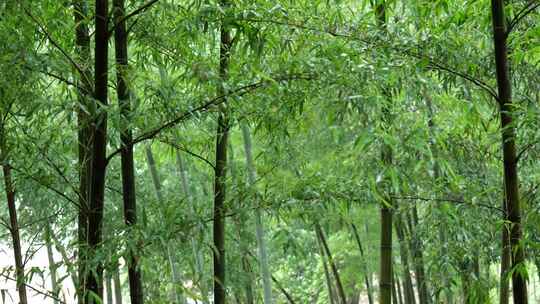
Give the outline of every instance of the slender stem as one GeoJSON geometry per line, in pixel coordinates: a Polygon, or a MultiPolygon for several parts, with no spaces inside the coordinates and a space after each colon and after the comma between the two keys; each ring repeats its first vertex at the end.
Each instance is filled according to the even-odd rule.
{"type": "Polygon", "coordinates": [[[22,256],[22,252],[19,229],[15,199],[15,192],[11,175],[11,170],[9,164],[6,164],[5,155],[5,147],[3,147],[4,164],[2,165],[3,169],[5,189],[8,207],[10,222],[10,231],[12,238],[13,249],[15,261],[16,279],[16,286],[19,296],[20,304],[28,304],[27,294],[25,280],[24,265],[22,256]]]}
{"type": "MultiPolygon", "coordinates": [[[[268,263],[267,245],[266,244],[264,227],[262,214],[260,208],[256,208],[255,211],[256,236],[258,248],[260,266],[262,275],[264,296],[264,304],[273,304],[272,289],[270,271],[268,263]]],[[[256,173],[252,153],[252,144],[250,130],[246,123],[241,125],[244,142],[244,148],[246,156],[246,161],[248,172],[248,178],[250,187],[254,187],[256,182],[256,173]]]]}
{"type": "MultiPolygon", "coordinates": [[[[523,269],[526,268],[524,252],[524,245],[522,242],[521,209],[519,195],[519,186],[516,149],[516,133],[514,120],[514,107],[512,101],[512,90],[509,72],[509,68],[504,0],[492,0],[493,38],[495,52],[496,74],[498,89],[498,98],[500,109],[502,149],[503,153],[505,208],[505,220],[508,224],[504,225],[503,229],[509,229],[511,252],[511,261],[513,293],[514,303],[525,304],[528,302],[526,278],[523,269]]],[[[507,270],[502,269],[501,273],[505,274],[507,270]]]]}

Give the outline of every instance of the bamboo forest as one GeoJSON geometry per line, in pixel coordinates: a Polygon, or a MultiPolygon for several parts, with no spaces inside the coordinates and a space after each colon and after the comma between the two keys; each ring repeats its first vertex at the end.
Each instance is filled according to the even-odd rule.
{"type": "Polygon", "coordinates": [[[0,304],[437,304],[540,304],[540,0],[0,0],[0,204],[0,304]]]}

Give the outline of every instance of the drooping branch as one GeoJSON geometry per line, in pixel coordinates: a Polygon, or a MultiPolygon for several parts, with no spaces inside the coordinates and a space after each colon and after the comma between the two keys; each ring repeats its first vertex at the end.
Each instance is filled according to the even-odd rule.
{"type": "Polygon", "coordinates": [[[303,30],[326,34],[335,37],[357,41],[371,47],[386,47],[397,53],[420,60],[424,60],[428,63],[426,67],[432,70],[439,70],[459,77],[470,82],[487,93],[498,101],[498,96],[496,92],[492,87],[482,80],[437,61],[428,55],[414,52],[407,48],[385,44],[380,42],[367,40],[368,39],[346,33],[340,33],[330,27],[326,28],[327,27],[318,28],[292,22],[267,19],[261,19],[245,18],[240,21],[277,24],[276,25],[292,27],[303,30]]]}
{"type": "Polygon", "coordinates": [[[413,196],[395,196],[392,198],[396,199],[409,200],[431,201],[438,202],[448,202],[458,204],[469,205],[473,206],[475,205],[489,209],[504,213],[504,210],[498,207],[493,206],[481,203],[473,203],[461,200],[449,198],[429,198],[413,196]]]}
{"type": "Polygon", "coordinates": [[[516,158],[516,162],[519,162],[527,151],[535,146],[540,143],[540,140],[536,140],[528,144],[524,147],[519,152],[516,158]]]}
{"type": "MultiPolygon", "coordinates": [[[[278,77],[273,79],[266,79],[250,84],[242,86],[225,94],[216,97],[192,109],[186,111],[182,113],[175,118],[158,127],[143,133],[135,137],[132,142],[133,145],[152,139],[163,132],[194,116],[195,114],[205,112],[217,106],[226,102],[231,97],[240,97],[249,93],[270,83],[281,82],[295,80],[311,80],[315,77],[311,75],[293,75],[291,76],[278,77]]],[[[121,149],[119,148],[112,152],[106,159],[106,163],[108,164],[112,158],[120,153],[121,149]]]]}
{"type": "Polygon", "coordinates": [[[24,222],[26,223],[20,225],[20,229],[25,229],[38,224],[45,222],[51,222],[55,219],[67,213],[66,210],[59,209],[52,214],[47,216],[38,218],[29,222],[24,222]]]}
{"type": "MultiPolygon", "coordinates": [[[[54,300],[57,301],[62,304],[67,304],[67,303],[63,301],[63,300],[51,293],[47,291],[44,291],[33,286],[27,283],[24,283],[25,286],[38,294],[42,295],[43,296],[54,300]]],[[[16,281],[16,279],[11,277],[7,275],[2,272],[0,272],[0,276],[1,276],[6,280],[12,281],[16,281]]]]}
{"type": "MultiPolygon", "coordinates": [[[[40,156],[44,159],[46,164],[53,169],[53,170],[72,190],[80,199],[81,193],[77,188],[70,180],[62,170],[48,155],[46,148],[40,147],[36,144],[40,141],[30,134],[23,124],[18,121],[20,120],[14,119],[15,123],[19,126],[19,128],[23,133],[26,136],[31,140],[29,142],[35,145],[40,156]]],[[[79,207],[79,203],[75,204],[79,207]]]]}
{"type": "Polygon", "coordinates": [[[194,152],[193,152],[180,144],[172,142],[172,141],[164,139],[160,139],[159,141],[172,147],[179,150],[184,152],[202,161],[208,165],[213,169],[215,169],[215,165],[208,159],[201,155],[194,152]]]}
{"type": "Polygon", "coordinates": [[[33,16],[28,9],[24,8],[25,14],[31,18],[33,22],[37,25],[40,30],[47,38],[52,45],[62,53],[62,54],[70,63],[80,74],[80,75],[84,75],[83,69],[78,65],[75,61],[60,45],[52,36],[47,30],[43,24],[34,16],[33,16]]]}
{"type": "MultiPolygon", "coordinates": [[[[160,0],[150,0],[133,11],[128,14],[127,14],[118,20],[116,20],[112,27],[109,31],[109,35],[111,35],[115,30],[118,25],[123,23],[129,19],[133,17],[142,13],[148,9],[153,5],[159,1],[160,0]]],[[[130,30],[126,31],[129,32],[129,31],[130,30]]]]}
{"type": "Polygon", "coordinates": [[[25,177],[30,179],[37,183],[39,185],[54,193],[63,198],[77,207],[79,207],[79,203],[68,196],[60,190],[52,186],[47,184],[42,181],[37,177],[26,173],[26,170],[15,168],[17,167],[11,167],[12,170],[17,172],[25,177]]]}
{"type": "Polygon", "coordinates": [[[271,278],[274,283],[277,287],[287,299],[289,303],[290,304],[296,304],[296,303],[293,298],[290,294],[276,278],[272,275],[271,274],[271,278]]]}
{"type": "Polygon", "coordinates": [[[63,76],[44,70],[34,69],[31,67],[23,64],[23,68],[31,72],[37,72],[55,79],[67,85],[72,86],[80,90],[84,90],[84,88],[78,85],[72,81],[63,76]]]}
{"type": "MultiPolygon", "coordinates": [[[[285,297],[286,297],[289,304],[296,304],[292,296],[283,286],[280,282],[275,276],[271,274],[271,279],[276,286],[285,297]]],[[[251,258],[257,260],[257,256],[252,253],[252,252],[248,250],[247,253],[251,258]]]]}
{"type": "Polygon", "coordinates": [[[507,30],[506,32],[506,36],[508,36],[519,22],[529,14],[533,12],[536,8],[540,7],[540,1],[538,0],[532,0],[523,7],[514,17],[508,24],[507,30]]]}

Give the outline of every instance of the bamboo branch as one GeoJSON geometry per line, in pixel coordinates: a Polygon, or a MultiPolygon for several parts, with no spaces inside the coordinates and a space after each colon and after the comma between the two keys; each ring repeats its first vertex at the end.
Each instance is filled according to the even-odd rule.
{"type": "MultiPolygon", "coordinates": [[[[263,80],[250,84],[242,86],[225,94],[216,97],[190,110],[188,110],[177,116],[177,117],[154,129],[143,133],[133,139],[132,145],[134,145],[153,138],[160,134],[162,132],[173,127],[196,114],[201,112],[205,112],[216,106],[227,102],[228,98],[233,96],[240,97],[245,95],[265,85],[270,82],[276,82],[292,80],[310,80],[314,78],[309,75],[294,75],[290,76],[280,77],[269,80],[263,80]]],[[[120,153],[121,147],[112,152],[106,159],[106,164],[108,164],[112,158],[120,153]]]]}
{"type": "MultiPolygon", "coordinates": [[[[58,297],[47,291],[43,291],[26,283],[23,283],[26,287],[32,290],[37,293],[49,298],[50,298],[63,304],[68,304],[58,297]]],[[[1,276],[8,280],[17,282],[17,280],[3,273],[0,273],[0,277],[1,276]]]]}
{"type": "Polygon", "coordinates": [[[44,33],[47,38],[55,48],[59,50],[62,54],[81,75],[85,75],[82,69],[68,53],[60,46],[58,42],[56,42],[52,36],[36,17],[31,14],[30,11],[25,8],[24,9],[25,13],[31,18],[33,22],[35,22],[40,30],[44,33]]]}
{"type": "Polygon", "coordinates": [[[402,197],[396,196],[391,197],[394,199],[411,200],[429,201],[444,202],[449,202],[457,204],[461,204],[474,206],[475,205],[489,209],[495,210],[504,213],[505,211],[501,208],[480,203],[474,203],[468,202],[461,200],[449,198],[428,198],[412,196],[406,196],[402,197]]]}
{"type": "Polygon", "coordinates": [[[521,150],[518,154],[516,158],[516,163],[517,163],[521,160],[524,155],[526,151],[530,149],[539,143],[540,143],[540,140],[537,140],[533,142],[528,144],[523,148],[521,150]]]}
{"type": "Polygon", "coordinates": [[[111,33],[114,33],[114,31],[118,25],[135,16],[142,13],[153,5],[159,1],[160,0],[151,0],[141,6],[128,14],[127,14],[121,18],[117,21],[113,25],[111,29],[109,29],[109,37],[111,33]]]}
{"type": "Polygon", "coordinates": [[[16,168],[12,166],[11,169],[29,178],[35,182],[39,185],[44,187],[49,190],[55,193],[63,198],[67,201],[73,203],[75,206],[79,207],[79,203],[75,201],[58,189],[55,188],[40,181],[40,179],[32,175],[26,173],[25,170],[16,168]]]}
{"type": "Polygon", "coordinates": [[[529,14],[533,12],[536,8],[540,7],[540,1],[536,0],[532,0],[514,16],[514,18],[509,22],[508,27],[506,32],[506,36],[508,36],[519,22],[529,14]]]}
{"type": "Polygon", "coordinates": [[[256,22],[276,24],[277,25],[288,26],[304,30],[327,34],[336,37],[356,40],[368,46],[375,47],[387,47],[398,53],[421,60],[427,60],[428,64],[427,67],[433,70],[440,70],[452,74],[468,81],[485,91],[496,100],[499,100],[498,96],[495,90],[485,82],[466,73],[462,72],[436,61],[429,56],[424,54],[413,52],[407,49],[389,45],[385,45],[359,37],[354,36],[346,33],[339,33],[333,29],[319,28],[311,27],[296,23],[286,22],[275,20],[245,18],[240,21],[256,22]]]}
{"type": "Polygon", "coordinates": [[[35,72],[40,73],[53,78],[68,85],[73,86],[80,90],[85,90],[84,88],[80,86],[75,83],[64,77],[47,71],[41,70],[37,70],[25,65],[25,66],[22,67],[32,72],[35,72]]]}
{"type": "Polygon", "coordinates": [[[215,166],[211,161],[199,154],[195,153],[184,147],[179,144],[170,141],[165,139],[160,139],[159,141],[172,147],[179,150],[184,152],[202,161],[211,167],[215,170],[215,166]]]}

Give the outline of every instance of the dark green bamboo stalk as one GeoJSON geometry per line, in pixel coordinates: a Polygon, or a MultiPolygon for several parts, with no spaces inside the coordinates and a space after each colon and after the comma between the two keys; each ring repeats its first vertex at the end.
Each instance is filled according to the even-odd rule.
{"type": "MultiPolygon", "coordinates": [[[[214,184],[214,202],[213,233],[214,249],[213,254],[214,276],[214,304],[226,304],[226,268],[225,245],[225,219],[226,209],[225,202],[226,196],[227,154],[229,131],[229,110],[224,102],[219,108],[217,124],[216,137],[214,184]]],[[[225,83],[228,78],[231,46],[233,42],[231,36],[229,26],[223,17],[220,32],[219,74],[221,82],[218,87],[218,94],[224,97],[226,92],[225,87],[225,83]]],[[[229,1],[225,0],[221,0],[220,3],[222,10],[226,11],[230,5],[229,1]]]]}
{"type": "MultiPolygon", "coordinates": [[[[493,28],[493,38],[495,53],[496,75],[498,87],[498,100],[501,123],[501,129],[504,175],[504,187],[505,201],[504,208],[506,215],[504,219],[510,223],[502,229],[509,229],[511,259],[512,279],[514,304],[524,304],[528,303],[526,279],[517,268],[525,268],[524,244],[522,244],[521,217],[521,209],[519,195],[519,186],[515,138],[516,136],[515,125],[513,121],[514,111],[514,107],[512,101],[512,90],[509,71],[506,22],[504,0],[491,0],[493,28]]],[[[507,273],[508,269],[500,269],[503,275],[507,273]]],[[[503,246],[503,251],[506,250],[503,246]]]]}

